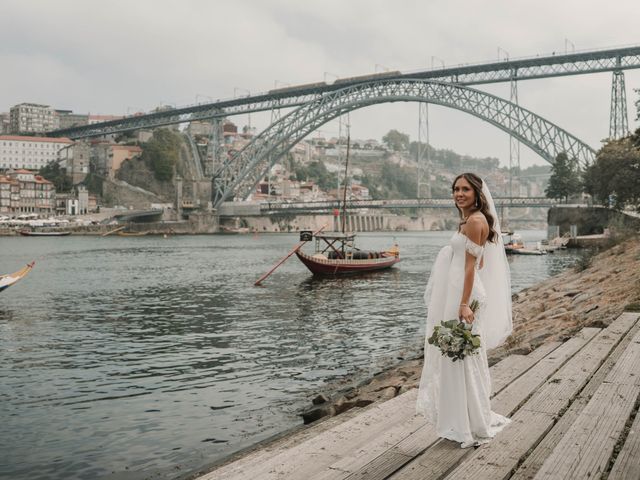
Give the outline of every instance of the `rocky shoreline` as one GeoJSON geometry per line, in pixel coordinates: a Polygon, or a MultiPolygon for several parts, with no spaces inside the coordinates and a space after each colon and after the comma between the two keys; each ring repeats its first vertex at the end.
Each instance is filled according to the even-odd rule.
{"type": "MultiPolygon", "coordinates": [[[[586,326],[605,327],[625,309],[640,310],[640,236],[636,235],[592,257],[584,257],[575,267],[513,295],[514,332],[504,345],[488,352],[490,365],[511,354],[527,354],[546,342],[567,339],[586,326]]],[[[404,360],[398,365],[376,375],[371,379],[355,388],[331,396],[324,394],[317,395],[312,401],[312,406],[302,414],[304,423],[308,424],[323,418],[338,415],[355,407],[361,408],[376,402],[387,400],[418,386],[423,364],[423,356],[404,360]]]]}

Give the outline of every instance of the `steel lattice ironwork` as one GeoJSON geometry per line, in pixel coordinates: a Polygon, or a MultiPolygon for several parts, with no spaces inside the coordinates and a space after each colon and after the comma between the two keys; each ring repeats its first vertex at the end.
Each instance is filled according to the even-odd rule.
{"type": "Polygon", "coordinates": [[[624,72],[617,70],[613,72],[611,99],[610,124],[609,139],[619,139],[629,134],[628,125],[628,120],[626,102],[626,93],[624,76],[624,72]]]}
{"type": "Polygon", "coordinates": [[[75,139],[98,136],[146,128],[151,128],[173,124],[285,108],[296,107],[320,98],[325,94],[362,83],[366,83],[375,78],[419,79],[453,83],[463,85],[474,85],[593,73],[640,68],[640,46],[536,57],[496,62],[437,68],[410,73],[394,72],[339,79],[331,84],[323,82],[277,89],[254,95],[189,106],[141,115],[137,115],[92,125],[75,127],[49,132],[49,136],[63,136],[75,139]]]}
{"type": "Polygon", "coordinates": [[[241,151],[229,159],[215,172],[213,182],[215,208],[229,198],[247,199],[259,181],[264,178],[275,159],[279,158],[298,142],[325,123],[353,110],[380,103],[404,101],[416,101],[436,104],[466,112],[492,124],[513,136],[551,163],[559,153],[564,152],[571,158],[576,158],[583,166],[595,159],[595,151],[583,142],[559,127],[528,110],[508,101],[481,91],[458,85],[411,79],[393,79],[364,82],[327,94],[296,109],[266,129],[241,151]]]}

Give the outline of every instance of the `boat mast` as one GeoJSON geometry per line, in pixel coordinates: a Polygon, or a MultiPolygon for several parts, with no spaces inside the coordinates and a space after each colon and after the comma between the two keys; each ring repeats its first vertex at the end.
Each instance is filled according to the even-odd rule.
{"type": "Polygon", "coordinates": [[[347,186],[347,176],[349,159],[350,145],[350,126],[351,125],[347,124],[347,148],[345,164],[344,186],[343,201],[343,211],[342,216],[341,229],[342,233],[345,233],[346,217],[346,208],[347,186]]]}

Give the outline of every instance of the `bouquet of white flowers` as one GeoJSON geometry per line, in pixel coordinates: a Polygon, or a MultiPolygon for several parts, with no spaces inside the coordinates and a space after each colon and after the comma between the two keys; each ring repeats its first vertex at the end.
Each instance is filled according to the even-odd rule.
{"type": "MultiPolygon", "coordinates": [[[[468,355],[474,354],[481,345],[480,336],[472,333],[472,324],[467,323],[458,319],[453,319],[448,321],[442,321],[440,326],[435,326],[432,335],[427,339],[428,343],[437,347],[441,350],[442,355],[448,356],[453,361],[464,359],[468,355]]],[[[468,307],[475,313],[480,306],[478,300],[473,300],[468,307]]]]}

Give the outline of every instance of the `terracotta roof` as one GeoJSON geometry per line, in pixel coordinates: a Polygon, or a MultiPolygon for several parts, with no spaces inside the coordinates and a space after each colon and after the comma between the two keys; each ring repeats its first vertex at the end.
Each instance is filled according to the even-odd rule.
{"type": "Polygon", "coordinates": [[[50,181],[39,175],[36,175],[35,178],[36,183],[47,184],[52,184],[54,183],[50,181]]]}
{"type": "Polygon", "coordinates": [[[97,115],[89,114],[88,117],[89,120],[102,120],[100,121],[116,120],[124,118],[123,116],[113,115],[97,115]]]}
{"type": "Polygon", "coordinates": [[[5,135],[0,135],[0,141],[6,140],[11,141],[17,141],[38,142],[61,143],[66,143],[71,144],[75,142],[68,138],[64,137],[60,138],[46,137],[24,136],[5,135]]]}

